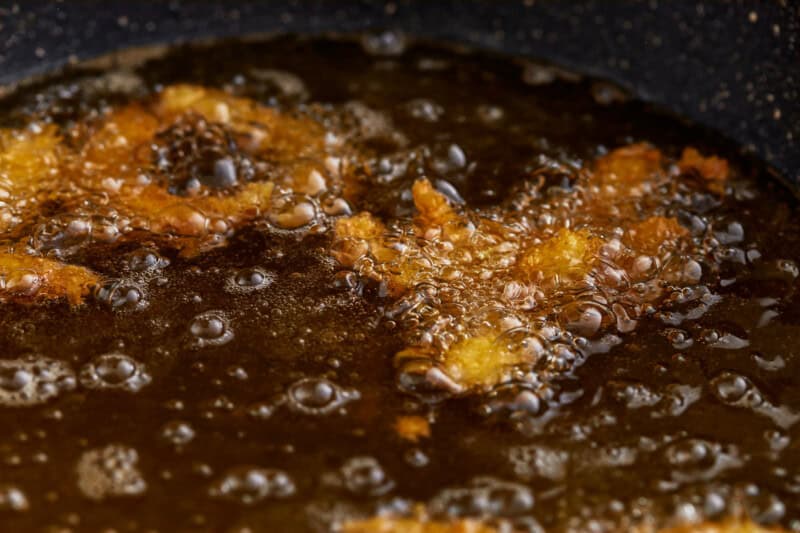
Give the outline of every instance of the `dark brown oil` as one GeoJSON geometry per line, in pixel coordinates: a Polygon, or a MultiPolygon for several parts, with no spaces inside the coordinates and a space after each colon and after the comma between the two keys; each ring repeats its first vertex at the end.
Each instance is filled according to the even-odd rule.
{"type": "MultiPolygon", "coordinates": [[[[417,502],[426,503],[434,516],[508,517],[520,531],[614,531],[647,518],[659,527],[745,513],[756,521],[800,531],[800,309],[795,296],[800,252],[800,222],[794,200],[758,166],[741,160],[717,138],[631,100],[605,98],[618,93],[602,83],[539,72],[544,84],[524,83],[524,66],[509,60],[415,44],[402,50],[353,42],[283,38],[261,43],[236,43],[175,50],[134,70],[141,83],[122,97],[92,80],[103,73],[79,74],[28,89],[5,103],[4,122],[17,125],[34,115],[63,125],[101,112],[103,107],[179,81],[214,86],[288,110],[308,110],[312,103],[337,109],[355,99],[391,119],[391,134],[369,140],[371,150],[395,160],[412,148],[428,151],[430,161],[447,160],[455,144],[470,158],[467,168],[412,163],[397,179],[375,182],[359,206],[387,217],[410,215],[413,205],[407,190],[419,175],[448,180],[472,207],[497,205],[546,156],[562,162],[589,161],[608,147],[644,140],[675,156],[687,144],[728,157],[750,183],[713,210],[717,220],[741,224],[745,238],[726,245],[720,273],[706,284],[718,299],[697,317],[672,324],[667,316],[650,317],[608,353],[592,355],[560,388],[571,396],[546,421],[482,415],[480,394],[428,404],[398,391],[392,358],[405,345],[400,331],[387,327],[382,295],[352,290],[327,252],[330,236],[275,230],[259,223],[238,231],[227,245],[188,260],[167,249],[131,242],[82,248],[72,260],[139,288],[138,303],[110,307],[100,296],[75,309],[64,303],[0,305],[0,357],[10,360],[32,355],[64,362],[77,374],[77,383],[36,406],[0,406],[0,530],[9,531],[329,531],[342,521],[384,513],[405,514],[417,502]],[[102,467],[118,476],[107,488],[81,486],[81,468],[103,453],[119,461],[102,467]],[[414,444],[397,437],[395,417],[412,414],[432,419],[431,436],[414,444]],[[476,478],[490,476],[489,503],[477,501],[476,478]],[[284,86],[264,71],[284,71],[295,76],[284,86]]],[[[0,389],[13,390],[15,376],[0,374],[0,389]]]]}

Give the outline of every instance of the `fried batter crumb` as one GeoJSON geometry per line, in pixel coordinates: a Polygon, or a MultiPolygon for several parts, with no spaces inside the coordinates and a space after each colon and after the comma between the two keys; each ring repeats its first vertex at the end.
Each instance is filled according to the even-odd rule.
{"type": "Polygon", "coordinates": [[[89,291],[92,286],[98,283],[99,277],[88,269],[78,266],[66,265],[58,261],[19,254],[0,253],[0,302],[12,301],[25,303],[35,299],[46,300],[65,297],[72,305],[78,304],[89,291]]]}
{"type": "Polygon", "coordinates": [[[402,439],[417,443],[421,438],[429,438],[431,434],[429,421],[423,417],[414,415],[406,415],[396,417],[394,426],[397,433],[402,439]]]}
{"type": "Polygon", "coordinates": [[[468,338],[458,343],[445,352],[443,359],[443,366],[448,375],[461,384],[470,387],[486,387],[499,382],[508,377],[512,368],[516,365],[529,361],[522,352],[513,352],[503,345],[503,341],[491,336],[478,336],[468,338]]]}
{"type": "Polygon", "coordinates": [[[150,234],[162,246],[178,249],[183,256],[193,256],[225,243],[232,231],[253,220],[265,218],[284,230],[316,223],[317,212],[310,197],[332,189],[341,190],[347,175],[349,148],[342,143],[329,147],[324,127],[310,118],[291,115],[215,89],[183,84],[166,87],[152,99],[114,106],[106,115],[59,128],[55,125],[33,126],[22,130],[0,129],[0,246],[35,256],[55,250],[54,259],[36,266],[46,274],[38,289],[14,300],[32,302],[66,295],[73,304],[79,301],[93,275],[75,268],[59,268],[59,261],[69,262],[72,252],[95,241],[110,243],[150,234]]]}
{"type": "Polygon", "coordinates": [[[655,216],[646,219],[634,225],[628,229],[625,235],[626,241],[630,244],[632,248],[645,254],[652,255],[657,255],[661,249],[674,247],[680,239],[686,237],[690,234],[687,229],[681,226],[675,218],[669,218],[661,216],[655,216]]]}
{"type": "Polygon", "coordinates": [[[682,172],[694,171],[704,179],[709,190],[720,194],[724,193],[725,182],[729,179],[730,173],[728,162],[724,159],[717,156],[712,156],[706,157],[702,156],[698,150],[692,147],[687,147],[683,150],[681,158],[677,164],[682,172]]]}
{"type": "Polygon", "coordinates": [[[661,168],[663,161],[663,156],[659,150],[645,143],[638,143],[617,148],[597,161],[595,167],[596,177],[601,183],[619,185],[630,187],[638,185],[642,182],[653,177],[661,168]]]}

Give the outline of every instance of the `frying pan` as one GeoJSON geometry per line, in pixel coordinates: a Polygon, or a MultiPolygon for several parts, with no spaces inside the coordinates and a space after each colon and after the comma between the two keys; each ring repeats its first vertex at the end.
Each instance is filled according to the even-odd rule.
{"type": "Polygon", "coordinates": [[[485,49],[548,60],[581,73],[612,80],[641,98],[721,133],[765,162],[797,191],[800,182],[800,4],[790,0],[760,1],[615,0],[525,1],[469,0],[382,1],[352,0],[293,0],[286,2],[260,2],[253,0],[143,2],[136,0],[27,0],[0,8],[0,85],[9,86],[27,79],[124,48],[250,34],[279,33],[344,33],[391,30],[423,38],[461,43],[485,49]]]}
{"type": "Polygon", "coordinates": [[[355,32],[392,30],[429,39],[462,43],[478,48],[547,60],[575,71],[616,82],[636,96],[718,131],[745,151],[765,161],[796,190],[800,191],[800,8],[787,2],[690,2],[686,0],[632,0],[627,2],[580,0],[563,1],[441,0],[378,2],[347,0],[296,0],[288,2],[261,2],[243,0],[144,2],[137,0],[70,0],[62,2],[26,0],[18,5],[0,4],[0,85],[9,87],[81,61],[126,48],[250,34],[355,32]]]}

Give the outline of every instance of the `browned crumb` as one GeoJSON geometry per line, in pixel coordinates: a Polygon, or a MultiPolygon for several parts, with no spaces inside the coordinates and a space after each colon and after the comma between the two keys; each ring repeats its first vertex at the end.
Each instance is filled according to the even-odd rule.
{"type": "Polygon", "coordinates": [[[699,174],[705,181],[709,190],[720,194],[724,192],[725,183],[728,179],[730,175],[729,163],[724,159],[716,156],[704,157],[694,147],[688,147],[683,150],[681,158],[678,163],[680,170],[684,172],[693,171],[699,174]]]}
{"type": "MultiPolygon", "coordinates": [[[[159,239],[159,244],[180,250],[183,255],[192,256],[223,243],[232,230],[257,218],[269,217],[272,223],[287,230],[316,223],[316,210],[306,196],[341,190],[349,168],[345,156],[356,155],[341,142],[330,144],[323,127],[312,119],[287,115],[245,98],[237,98],[219,90],[190,85],[175,85],[166,88],[150,102],[138,102],[120,106],[98,121],[80,122],[64,133],[70,142],[63,142],[55,125],[48,125],[20,130],[0,130],[0,251],[34,257],[60,245],[58,239],[42,244],[34,236],[48,224],[55,233],[72,231],[71,242],[113,242],[147,233],[159,239]],[[213,166],[215,160],[207,161],[203,157],[227,158],[236,170],[236,184],[218,189],[198,183],[188,188],[179,188],[194,177],[192,164],[213,166]],[[108,229],[108,234],[90,233],[96,226],[108,229]],[[204,145],[212,156],[201,153],[204,145]],[[239,172],[250,172],[246,180],[239,172]]],[[[86,290],[77,280],[94,280],[95,275],[78,267],[58,269],[58,260],[47,261],[46,278],[39,281],[41,287],[17,301],[32,301],[68,296],[74,304],[86,290]]],[[[69,252],[57,256],[69,261],[69,252]]]]}
{"type": "Polygon", "coordinates": [[[431,436],[429,421],[423,417],[413,415],[397,416],[394,427],[397,433],[402,439],[414,442],[418,442],[420,438],[426,438],[431,436]]]}

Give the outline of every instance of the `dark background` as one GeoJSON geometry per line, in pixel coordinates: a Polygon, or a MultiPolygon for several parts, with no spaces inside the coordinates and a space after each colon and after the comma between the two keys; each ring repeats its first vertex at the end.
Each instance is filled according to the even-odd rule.
{"type": "Polygon", "coordinates": [[[392,29],[429,38],[457,41],[489,49],[546,59],[580,72],[613,80],[647,101],[657,103],[723,133],[773,165],[796,186],[800,183],[800,1],[721,1],[691,2],[684,0],[511,1],[497,0],[356,1],[350,0],[240,1],[193,1],[87,0],[61,1],[26,0],[17,4],[0,1],[0,83],[5,84],[59,67],[71,60],[86,59],[128,46],[185,41],[205,37],[255,33],[293,32],[312,33],[392,29]]]}

